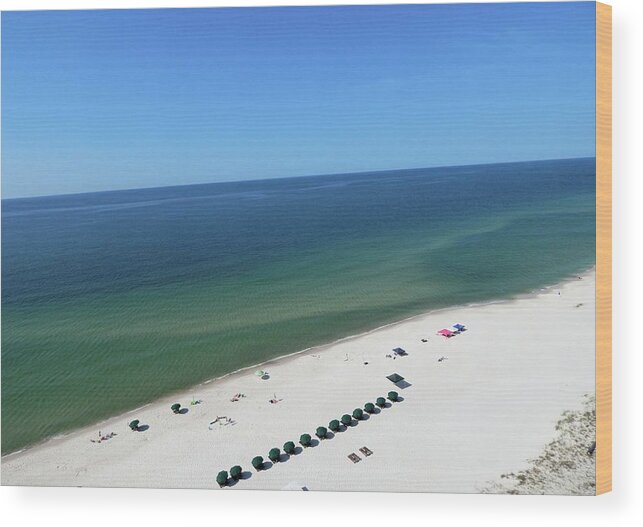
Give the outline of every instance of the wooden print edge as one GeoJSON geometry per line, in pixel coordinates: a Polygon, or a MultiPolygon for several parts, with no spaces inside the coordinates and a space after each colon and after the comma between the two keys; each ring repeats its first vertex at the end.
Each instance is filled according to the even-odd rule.
{"type": "Polygon", "coordinates": [[[596,351],[596,495],[608,492],[612,490],[612,291],[612,155],[612,6],[596,2],[596,351]]]}

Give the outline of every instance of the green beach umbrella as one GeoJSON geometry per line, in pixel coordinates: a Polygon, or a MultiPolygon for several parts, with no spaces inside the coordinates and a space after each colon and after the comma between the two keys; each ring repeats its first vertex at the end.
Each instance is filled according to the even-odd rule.
{"type": "Polygon", "coordinates": [[[326,439],[327,437],[328,430],[324,427],[319,427],[316,429],[316,433],[315,435],[321,440],[326,439]]]}
{"type": "Polygon", "coordinates": [[[263,457],[259,456],[256,456],[256,457],[252,459],[252,466],[258,471],[262,470],[263,464],[263,457]]]}
{"type": "Polygon", "coordinates": [[[397,392],[393,391],[392,391],[388,393],[388,399],[393,402],[394,402],[398,401],[399,397],[397,392]]]}
{"type": "Polygon", "coordinates": [[[364,405],[364,409],[367,413],[372,414],[374,413],[375,409],[375,407],[373,403],[372,403],[369,402],[364,405]]]}
{"type": "Polygon", "coordinates": [[[140,421],[138,420],[134,420],[129,423],[129,426],[132,431],[134,431],[138,430],[138,428],[140,421]]]}
{"type": "Polygon", "coordinates": [[[386,405],[386,400],[382,397],[378,397],[376,401],[376,405],[381,408],[384,408],[386,405]]]}
{"type": "Polygon", "coordinates": [[[181,406],[179,403],[176,403],[171,406],[171,410],[176,414],[179,413],[181,406]]]}
{"type": "Polygon", "coordinates": [[[283,445],[283,451],[290,455],[294,455],[296,447],[294,443],[295,442],[289,441],[283,445]]]}
{"type": "Polygon", "coordinates": [[[242,468],[238,465],[234,466],[230,469],[230,474],[231,478],[235,480],[239,480],[241,478],[242,472],[242,468]]]}
{"type": "Polygon", "coordinates": [[[311,444],[312,437],[308,434],[302,434],[300,437],[300,444],[305,448],[309,447],[311,444]]]}
{"type": "Polygon", "coordinates": [[[275,463],[279,462],[281,453],[279,448],[274,448],[269,451],[269,452],[268,456],[271,461],[275,463]]]}
{"type": "Polygon", "coordinates": [[[352,414],[353,417],[358,420],[362,420],[363,418],[363,411],[359,408],[358,408],[354,410],[352,414]]]}
{"type": "Polygon", "coordinates": [[[227,484],[228,476],[228,472],[226,471],[220,471],[215,479],[221,488],[227,484]]]}
{"type": "Polygon", "coordinates": [[[341,418],[341,423],[346,426],[348,426],[352,424],[352,419],[350,415],[346,414],[344,414],[341,418]]]}
{"type": "Polygon", "coordinates": [[[329,422],[329,426],[328,426],[331,431],[335,432],[339,431],[340,427],[340,424],[338,420],[334,419],[329,422]]]}

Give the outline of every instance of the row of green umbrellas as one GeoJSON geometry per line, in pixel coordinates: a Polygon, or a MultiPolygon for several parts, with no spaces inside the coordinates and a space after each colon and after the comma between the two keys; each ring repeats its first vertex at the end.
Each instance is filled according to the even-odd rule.
{"type": "MultiPolygon", "coordinates": [[[[328,437],[328,429],[334,432],[340,431],[340,423],[346,426],[351,426],[353,417],[357,420],[362,420],[364,416],[364,411],[369,414],[375,413],[375,405],[383,409],[386,405],[386,399],[382,397],[378,397],[375,404],[369,402],[364,405],[364,409],[358,408],[352,411],[352,415],[344,414],[340,420],[334,419],[329,422],[328,428],[321,426],[317,428],[315,434],[321,441],[328,437]]],[[[281,450],[275,447],[269,451],[268,457],[271,462],[276,463],[280,461],[281,457],[281,450]]],[[[289,441],[283,444],[283,451],[290,456],[296,454],[296,446],[293,441],[289,441]]],[[[299,442],[302,447],[306,448],[312,445],[312,438],[310,434],[305,433],[300,436],[299,442]]],[[[264,458],[261,456],[257,456],[252,459],[251,464],[256,471],[262,470],[264,465],[264,458]]],[[[222,487],[228,483],[228,471],[221,471],[217,476],[217,483],[222,487]]],[[[240,466],[235,466],[230,471],[230,477],[234,480],[240,479],[242,471],[240,466]]],[[[399,401],[399,396],[396,392],[392,391],[387,394],[388,401],[395,402],[399,401]]]]}

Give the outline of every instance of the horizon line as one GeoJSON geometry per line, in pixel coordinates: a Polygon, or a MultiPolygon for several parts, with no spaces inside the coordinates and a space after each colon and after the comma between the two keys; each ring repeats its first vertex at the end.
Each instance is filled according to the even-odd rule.
{"type": "Polygon", "coordinates": [[[321,174],[311,174],[295,176],[271,177],[266,177],[234,180],[236,179],[207,182],[164,185],[152,187],[136,187],[113,189],[73,192],[64,193],[6,197],[0,197],[0,201],[4,201],[34,199],[54,197],[77,196],[85,194],[89,194],[110,193],[162,189],[181,188],[195,186],[206,186],[220,184],[252,182],[273,180],[277,181],[291,179],[310,178],[326,176],[354,175],[371,173],[378,174],[392,172],[431,169],[468,167],[494,165],[529,163],[534,162],[560,161],[580,159],[595,159],[597,155],[571,157],[557,158],[532,159],[515,161],[508,161],[488,163],[474,163],[450,165],[438,165],[402,168],[370,170],[364,170],[353,172],[336,172],[321,174]]]}

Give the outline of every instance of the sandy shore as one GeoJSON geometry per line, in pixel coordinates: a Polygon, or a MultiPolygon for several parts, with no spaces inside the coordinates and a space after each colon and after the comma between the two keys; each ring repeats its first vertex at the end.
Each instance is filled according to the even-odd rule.
{"type": "Polygon", "coordinates": [[[262,381],[250,371],[228,376],[91,427],[2,458],[2,485],[203,488],[219,488],[214,479],[219,471],[240,463],[248,475],[233,489],[281,489],[295,481],[312,490],[381,491],[476,492],[508,471],[520,471],[554,438],[554,426],[564,411],[582,408],[584,394],[594,393],[594,270],[576,279],[535,294],[500,303],[458,308],[429,313],[264,366],[270,377],[262,381]],[[328,423],[395,388],[404,400],[321,443],[257,474],[249,463],[256,454],[267,458],[268,451],[328,423]],[[469,330],[448,340],[435,333],[456,323],[464,323],[469,330]],[[384,377],[396,371],[411,384],[398,390],[384,377]],[[136,417],[149,429],[132,433],[126,424],[136,417]],[[398,345],[407,351],[409,356],[393,359],[386,356],[398,345]],[[189,412],[175,416],[168,406],[179,401],[189,412]],[[99,431],[118,435],[102,443],[92,443],[99,431]],[[233,419],[230,425],[209,424],[219,415],[233,419]],[[354,465],[346,456],[355,451],[363,459],[354,465]],[[366,458],[357,450],[365,445],[374,453],[366,458]],[[238,402],[229,401],[236,392],[246,394],[238,402]],[[203,403],[190,407],[192,396],[203,403]],[[281,401],[275,405],[268,402],[274,395],[281,401]]]}

